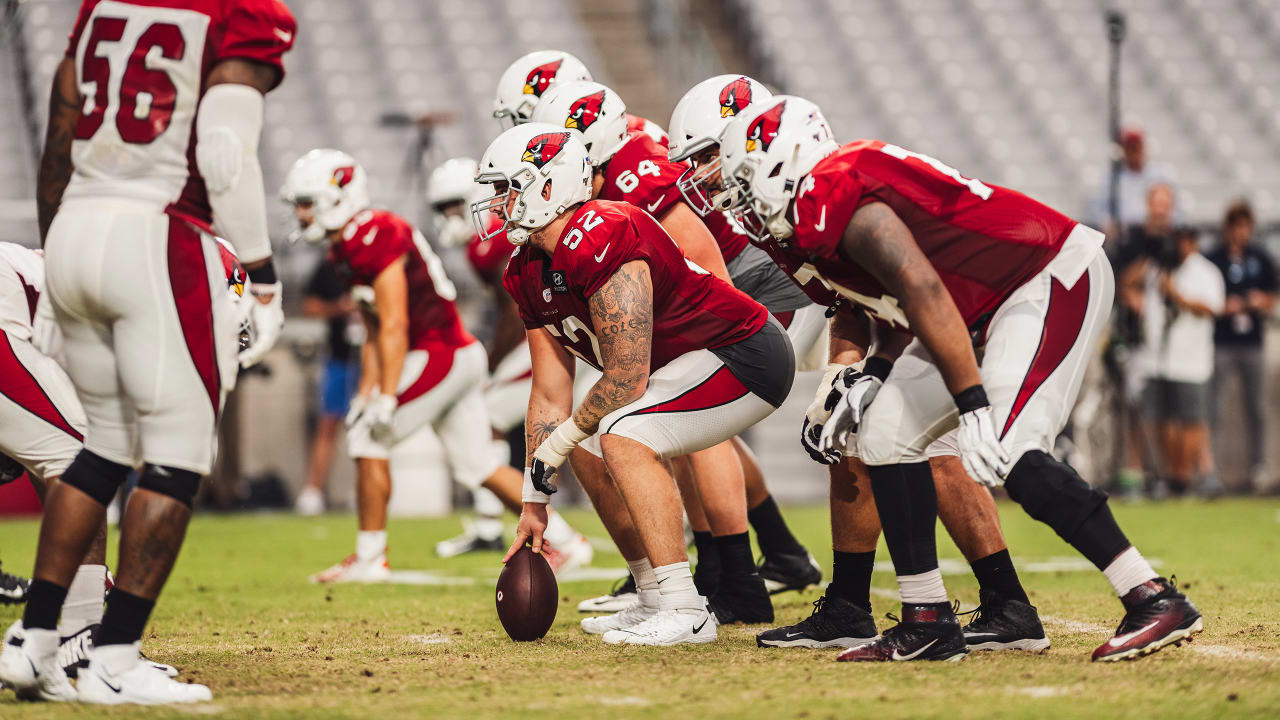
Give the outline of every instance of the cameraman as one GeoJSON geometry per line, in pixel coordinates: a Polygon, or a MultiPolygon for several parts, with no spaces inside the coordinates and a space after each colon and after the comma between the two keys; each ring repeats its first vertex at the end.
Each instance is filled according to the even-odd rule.
{"type": "Polygon", "coordinates": [[[1198,252],[1198,232],[1184,228],[1174,230],[1159,246],[1149,245],[1146,252],[1131,263],[1124,273],[1126,304],[1140,315],[1143,346],[1134,358],[1149,379],[1144,396],[1145,415],[1157,428],[1164,475],[1172,494],[1182,494],[1190,487],[1193,473],[1211,466],[1208,441],[1209,383],[1213,374],[1214,348],[1214,317],[1223,311],[1225,288],[1223,277],[1217,267],[1198,252]],[[1140,303],[1134,296],[1140,287],[1140,303]]]}

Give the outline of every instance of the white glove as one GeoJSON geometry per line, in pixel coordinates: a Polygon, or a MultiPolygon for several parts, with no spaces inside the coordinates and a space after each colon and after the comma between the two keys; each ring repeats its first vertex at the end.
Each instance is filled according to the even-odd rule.
{"type": "Polygon", "coordinates": [[[257,364],[274,345],[278,338],[284,323],[284,315],[282,305],[282,286],[279,281],[271,284],[249,283],[249,297],[241,300],[250,303],[248,314],[249,322],[249,341],[238,357],[242,367],[247,368],[257,364]],[[271,300],[264,303],[259,298],[271,295],[271,300]]]}
{"type": "Polygon", "coordinates": [[[364,412],[371,398],[376,397],[378,393],[376,390],[368,395],[356,395],[352,397],[349,405],[349,409],[344,421],[347,428],[349,429],[355,426],[363,417],[364,412]]]}
{"type": "Polygon", "coordinates": [[[883,384],[882,380],[876,376],[865,374],[859,374],[849,379],[853,382],[845,391],[833,409],[830,417],[823,429],[819,441],[819,450],[824,453],[837,452],[843,454],[853,433],[856,433],[867,408],[874,399],[883,384]]]}
{"type": "Polygon", "coordinates": [[[385,445],[392,445],[395,439],[394,424],[394,415],[398,405],[398,400],[394,395],[379,394],[370,398],[365,405],[361,420],[369,425],[372,438],[376,441],[385,445]]]}
{"type": "Polygon", "coordinates": [[[1005,477],[1009,469],[1009,457],[1000,442],[995,426],[993,414],[989,405],[983,405],[960,414],[957,442],[962,463],[967,473],[976,481],[988,487],[997,487],[1003,485],[1005,477]]]}
{"type": "Polygon", "coordinates": [[[32,322],[32,343],[36,349],[46,356],[59,360],[63,350],[63,339],[60,327],[56,320],[49,295],[47,291],[40,294],[36,307],[35,316],[32,322]]]}
{"type": "MultiPolygon", "coordinates": [[[[556,492],[555,476],[559,468],[578,445],[589,437],[589,434],[581,430],[570,417],[560,424],[535,450],[529,471],[530,484],[539,492],[549,495],[556,492]]],[[[527,503],[538,501],[526,499],[527,503]]]]}
{"type": "Polygon", "coordinates": [[[837,464],[842,458],[842,454],[824,453],[819,449],[819,442],[823,427],[827,423],[833,409],[844,392],[844,385],[841,381],[842,375],[847,370],[853,371],[851,366],[847,366],[837,363],[829,363],[817,387],[814,398],[806,412],[801,435],[802,445],[813,460],[825,465],[837,464]]]}

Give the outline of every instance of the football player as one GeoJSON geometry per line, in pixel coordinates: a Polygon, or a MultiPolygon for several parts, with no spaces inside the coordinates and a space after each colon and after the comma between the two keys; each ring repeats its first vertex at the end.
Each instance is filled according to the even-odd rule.
{"type": "Polygon", "coordinates": [[[486,151],[476,180],[494,186],[495,196],[472,207],[476,216],[488,209],[500,215],[510,241],[523,246],[510,259],[503,281],[524,319],[533,365],[533,385],[526,422],[528,461],[521,521],[509,556],[528,539],[541,551],[546,510],[558,468],[578,448],[602,462],[612,477],[629,526],[611,523],[608,528],[637,578],[642,602],[653,600],[645,621],[603,633],[607,643],[665,645],[714,641],[716,622],[694,584],[684,548],[679,495],[663,461],[715,446],[771,413],[787,397],[795,365],[787,335],[759,304],[686,258],[654,218],[631,204],[590,200],[593,171],[584,144],[562,127],[531,122],[505,132],[486,151]],[[602,373],[575,412],[572,407],[573,355],[602,373]]]}
{"type": "MultiPolygon", "coordinates": [[[[474,181],[478,162],[470,158],[452,158],[434,169],[428,182],[427,199],[432,209],[436,236],[444,246],[465,246],[468,261],[477,275],[491,291],[495,302],[497,319],[493,338],[488,349],[489,378],[483,390],[484,402],[493,431],[494,453],[511,464],[512,452],[508,438],[519,432],[520,462],[523,467],[523,425],[531,384],[531,368],[522,322],[511,298],[502,287],[502,275],[513,248],[502,233],[483,241],[473,230],[470,218],[470,205],[484,189],[474,181]]],[[[481,488],[473,493],[476,521],[467,522],[464,534],[437,543],[437,555],[448,557],[477,550],[502,550],[502,501],[489,490],[481,488]]],[[[558,519],[548,529],[548,541],[552,548],[547,555],[554,569],[589,565],[594,552],[589,541],[558,519]]]]}
{"type": "MultiPolygon", "coordinates": [[[[819,307],[793,323],[795,311],[813,305],[762,253],[759,263],[737,252],[726,258],[707,224],[684,203],[676,185],[687,166],[667,160],[667,148],[644,133],[627,130],[625,104],[611,89],[596,83],[577,81],[558,84],[545,93],[533,112],[533,119],[578,131],[594,163],[593,198],[628,202],[654,215],[690,259],[723,278],[731,278],[725,259],[732,259],[741,279],[756,293],[752,296],[784,319],[806,350],[821,336],[823,318],[819,307]],[[775,276],[782,293],[774,294],[754,278],[761,268],[775,276]]],[[[733,439],[688,459],[693,482],[682,483],[699,553],[698,574],[699,588],[712,599],[712,606],[721,622],[770,622],[773,607],[759,591],[766,572],[775,590],[800,589],[819,581],[822,574],[806,549],[794,539],[764,486],[758,463],[742,441],[733,439]],[[749,518],[754,521],[767,555],[758,572],[752,560],[747,527],[749,518]],[[750,513],[741,489],[747,477],[751,479],[750,513]],[[745,576],[738,570],[750,566],[745,576]]],[[[677,479],[684,479],[683,462],[677,464],[677,479]]]]}
{"type": "MultiPolygon", "coordinates": [[[[870,604],[870,588],[875,551],[881,533],[864,466],[857,458],[820,453],[816,444],[829,413],[828,398],[837,398],[846,376],[853,377],[845,368],[863,359],[848,343],[837,342],[828,349],[819,345],[814,348],[829,353],[829,361],[807,414],[801,442],[814,459],[830,466],[834,579],[808,619],[758,634],[758,645],[776,647],[850,647],[874,638],[876,631],[870,604]]],[[[964,631],[970,649],[1046,650],[1050,642],[1020,583],[1002,535],[991,493],[969,480],[958,457],[953,432],[930,445],[927,452],[939,492],[941,519],[972,566],[980,586],[980,608],[964,631]]],[[[676,106],[670,124],[675,137],[680,139],[671,150],[672,159],[688,159],[691,163],[679,186],[691,208],[729,230],[721,242],[722,251],[739,238],[746,242],[746,233],[719,208],[727,199],[720,176],[720,137],[730,121],[754,102],[763,102],[772,96],[762,85],[742,76],[716,76],[693,87],[676,106]]],[[[759,270],[734,282],[750,295],[753,280],[763,293],[783,294],[778,282],[803,295],[798,284],[760,248],[776,252],[768,238],[739,252],[758,254],[774,273],[759,270]]],[[[839,297],[814,282],[803,287],[814,299],[804,298],[809,310],[817,309],[824,334],[827,326],[822,312],[839,297]]],[[[850,331],[865,333],[866,319],[847,310],[834,314],[846,337],[850,331]]],[[[804,339],[791,331],[793,345],[804,339]]],[[[730,272],[738,262],[730,260],[730,272]]]]}
{"type": "Polygon", "coordinates": [[[180,549],[200,477],[212,467],[220,409],[241,365],[255,364],[272,347],[283,323],[280,289],[272,263],[257,147],[263,120],[264,94],[279,84],[296,27],[290,11],[278,0],[127,0],[112,2],[84,0],[64,57],[55,72],[37,194],[39,225],[45,250],[47,290],[66,345],[67,370],[87,416],[84,448],[47,493],[35,570],[21,627],[25,636],[19,658],[8,652],[0,663],[0,679],[22,692],[53,699],[71,699],[64,671],[55,666],[58,615],[78,567],[103,520],[107,504],[133,467],[143,467],[122,519],[118,570],[88,667],[79,674],[75,695],[81,702],[158,704],[210,700],[208,687],[176,682],[138,657],[141,634],[180,549]],[[252,329],[243,349],[238,326],[246,312],[228,299],[213,226],[235,246],[252,282],[247,306],[252,329]]]}
{"type": "MultiPolygon", "coordinates": [[[[965,638],[950,607],[937,564],[934,529],[939,504],[925,451],[929,444],[955,427],[962,464],[973,479],[989,487],[1000,486],[1033,517],[1046,523],[1106,575],[1126,609],[1115,636],[1094,650],[1093,660],[1119,660],[1151,653],[1202,631],[1202,615],[1171,582],[1158,576],[1117,525],[1102,493],[1048,453],[1077,396],[1087,360],[1107,322],[1115,286],[1100,234],[1019,193],[966,176],[937,159],[876,140],[838,146],[817,106],[800,98],[778,96],[739,115],[721,135],[723,172],[738,185],[734,212],[753,237],[772,236],[799,280],[824,286],[874,321],[872,350],[863,371],[846,383],[819,437],[819,452],[843,452],[852,440],[869,469],[870,483],[898,579],[903,605],[902,621],[872,642],[842,652],[839,660],[862,661],[959,659],[966,651],[965,638]]],[[[864,349],[868,342],[835,327],[835,338],[864,349]]]]}
{"type": "MultiPolygon", "coordinates": [[[[370,208],[365,170],[350,156],[338,150],[316,149],[301,157],[291,168],[281,195],[294,207],[302,239],[330,245],[332,257],[348,285],[365,288],[364,315],[369,328],[362,352],[361,379],[348,418],[348,452],[357,461],[357,506],[359,527],[355,553],[311,578],[315,582],[375,582],[389,579],[386,536],[387,508],[391,490],[390,449],[428,423],[440,437],[454,478],[470,488],[488,488],[516,512],[520,507],[521,473],[505,463],[489,442],[490,428],[481,393],[487,362],[484,349],[463,326],[454,303],[456,292],[440,261],[423,236],[404,219],[392,213],[370,208]]],[[[581,536],[563,528],[575,541],[581,536]]]]}

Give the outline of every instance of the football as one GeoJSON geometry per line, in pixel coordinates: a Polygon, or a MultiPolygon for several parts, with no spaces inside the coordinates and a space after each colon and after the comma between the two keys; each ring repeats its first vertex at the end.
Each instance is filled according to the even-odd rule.
{"type": "Polygon", "coordinates": [[[558,607],[558,587],[554,573],[545,558],[540,554],[534,554],[528,545],[519,549],[506,565],[499,577],[496,586],[496,606],[499,619],[505,631],[514,641],[532,641],[543,637],[554,622],[558,607]]]}

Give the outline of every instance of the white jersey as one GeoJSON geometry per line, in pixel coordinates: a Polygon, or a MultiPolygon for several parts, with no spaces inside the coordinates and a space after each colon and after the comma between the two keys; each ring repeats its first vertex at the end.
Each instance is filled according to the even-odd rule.
{"type": "Polygon", "coordinates": [[[190,218],[208,224],[211,218],[205,187],[194,161],[196,114],[208,75],[216,61],[237,57],[275,66],[283,73],[282,56],[291,47],[295,25],[291,13],[277,0],[84,0],[65,55],[75,61],[76,79],[85,103],[71,143],[74,172],[63,198],[122,197],[154,204],[159,211],[172,207],[190,218]]]}
{"type": "Polygon", "coordinates": [[[31,339],[31,327],[37,301],[44,288],[44,262],[40,253],[13,243],[0,242],[0,329],[15,339],[27,340],[31,339]]]}

